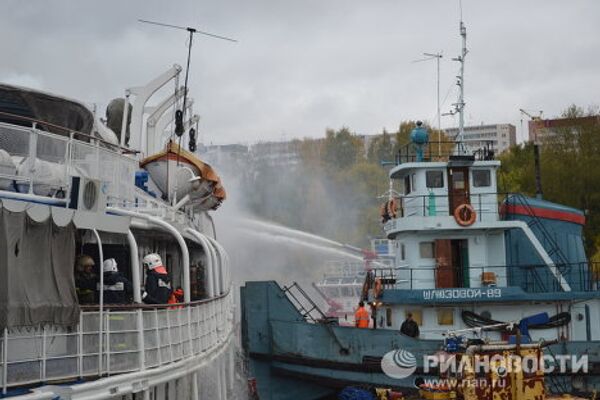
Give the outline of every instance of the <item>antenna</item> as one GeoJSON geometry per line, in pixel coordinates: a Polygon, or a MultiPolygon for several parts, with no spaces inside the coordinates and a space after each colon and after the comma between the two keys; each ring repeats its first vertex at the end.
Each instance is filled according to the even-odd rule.
{"type": "Polygon", "coordinates": [[[435,53],[422,53],[426,58],[419,60],[413,61],[413,63],[424,61],[428,61],[436,58],[437,70],[437,111],[438,133],[438,154],[441,158],[441,124],[440,101],[440,61],[443,56],[443,52],[439,51],[441,52],[435,53]]]}
{"type": "Polygon", "coordinates": [[[459,114],[459,128],[457,136],[458,141],[456,149],[457,155],[466,154],[466,149],[463,144],[464,136],[464,108],[465,104],[464,97],[464,71],[465,59],[468,52],[466,45],[466,28],[462,19],[462,1],[460,1],[461,17],[459,28],[460,35],[462,38],[462,43],[461,54],[457,57],[451,59],[454,61],[458,61],[460,64],[460,71],[458,76],[456,76],[457,80],[456,84],[459,88],[459,96],[457,102],[453,104],[454,109],[447,113],[442,115],[452,115],[459,114]]]}
{"type": "Polygon", "coordinates": [[[192,27],[187,27],[169,24],[160,22],[138,19],[138,22],[150,24],[173,29],[184,30],[189,32],[188,51],[185,76],[184,85],[184,96],[182,108],[175,112],[175,133],[179,138],[179,145],[181,145],[181,137],[184,132],[184,124],[187,101],[188,89],[189,73],[191,58],[191,53],[193,38],[196,33],[210,37],[237,43],[238,40],[227,37],[200,30],[192,27]]]}

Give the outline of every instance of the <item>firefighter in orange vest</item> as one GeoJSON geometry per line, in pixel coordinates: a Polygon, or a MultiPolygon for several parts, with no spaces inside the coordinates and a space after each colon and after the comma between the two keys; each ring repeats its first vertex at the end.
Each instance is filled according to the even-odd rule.
{"type": "Polygon", "coordinates": [[[369,313],[366,309],[363,301],[359,301],[359,306],[355,313],[355,327],[360,328],[368,328],[369,326],[369,319],[370,321],[369,313]]]}

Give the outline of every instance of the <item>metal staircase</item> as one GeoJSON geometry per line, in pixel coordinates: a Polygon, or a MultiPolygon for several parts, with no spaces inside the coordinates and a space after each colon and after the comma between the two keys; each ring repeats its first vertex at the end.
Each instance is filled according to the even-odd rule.
{"type": "MultiPolygon", "coordinates": [[[[547,386],[548,391],[555,394],[560,394],[569,393],[570,391],[569,385],[565,381],[566,377],[562,376],[556,376],[549,374],[545,375],[547,386]]],[[[549,346],[544,350],[551,355],[554,360],[556,357],[550,346],[549,346]]]]}
{"type": "Polygon", "coordinates": [[[536,227],[543,237],[545,242],[549,244],[549,248],[546,249],[549,256],[556,261],[557,267],[569,265],[568,259],[564,254],[552,236],[538,216],[535,213],[526,198],[523,194],[515,194],[510,198],[518,200],[521,206],[526,210],[527,214],[532,219],[526,224],[531,228],[536,227]]]}
{"type": "MultiPolygon", "coordinates": [[[[532,229],[535,228],[541,234],[543,239],[542,244],[546,250],[549,257],[554,260],[558,270],[563,276],[570,269],[570,265],[568,259],[564,254],[544,224],[536,214],[524,195],[519,193],[511,195],[508,199],[508,205],[511,205],[511,201],[515,200],[514,205],[521,205],[530,219],[527,223],[528,227],[532,229]]],[[[532,273],[535,275],[537,274],[533,269],[532,273]]]]}
{"type": "Polygon", "coordinates": [[[283,286],[283,291],[305,320],[308,322],[316,323],[327,320],[327,316],[325,314],[303,289],[299,286],[297,282],[295,282],[289,286],[283,286]]]}
{"type": "Polygon", "coordinates": [[[333,325],[337,325],[337,319],[328,318],[318,306],[300,286],[295,282],[289,286],[283,286],[282,290],[287,297],[307,322],[318,323],[323,325],[326,327],[327,331],[336,342],[340,349],[340,354],[349,355],[349,348],[342,343],[336,334],[333,329],[333,325]],[[317,316],[313,315],[315,312],[317,316]]]}

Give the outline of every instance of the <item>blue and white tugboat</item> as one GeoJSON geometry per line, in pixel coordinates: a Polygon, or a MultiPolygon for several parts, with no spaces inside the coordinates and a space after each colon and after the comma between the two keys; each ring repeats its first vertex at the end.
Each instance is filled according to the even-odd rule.
{"type": "MultiPolygon", "coordinates": [[[[366,275],[361,299],[371,303],[374,326],[368,329],[341,326],[329,318],[322,318],[306,311],[312,309],[294,291],[295,287],[281,288],[276,282],[248,282],[242,289],[242,312],[243,340],[262,399],[317,398],[332,394],[344,386],[362,384],[407,390],[438,374],[426,366],[425,357],[443,351],[450,352],[465,342],[499,346],[544,344],[548,356],[566,360],[564,368],[545,371],[547,391],[565,393],[600,390],[600,294],[598,276],[585,255],[582,231],[585,221],[584,212],[537,198],[498,192],[496,174],[500,166],[489,147],[468,155],[462,144],[464,102],[461,89],[456,111],[460,114],[460,131],[451,154],[436,154],[437,145],[429,142],[426,130],[419,126],[411,133],[412,143],[398,155],[397,164],[388,174],[393,186],[389,199],[382,208],[386,237],[393,242],[395,257],[392,268],[373,267],[366,275]],[[403,362],[413,369],[406,376],[391,376],[382,370],[382,360],[387,353],[403,351],[403,362]],[[400,332],[400,327],[410,313],[419,328],[419,337],[410,337],[400,332]],[[584,359],[584,370],[572,368],[584,359]]],[[[466,34],[462,22],[463,52],[459,60],[464,63],[466,34]]]]}

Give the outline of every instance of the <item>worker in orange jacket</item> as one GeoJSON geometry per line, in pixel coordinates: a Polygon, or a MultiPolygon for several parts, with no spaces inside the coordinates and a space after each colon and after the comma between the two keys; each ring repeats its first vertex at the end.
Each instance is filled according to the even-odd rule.
{"type": "Polygon", "coordinates": [[[369,326],[369,322],[370,318],[369,313],[366,309],[363,301],[361,301],[360,300],[358,309],[356,310],[354,320],[355,318],[355,327],[360,328],[368,328],[369,326]]]}

